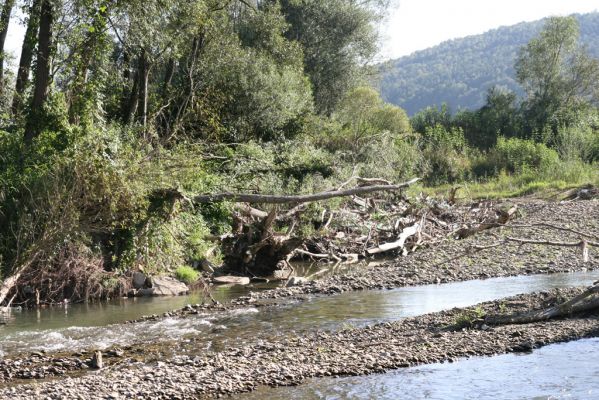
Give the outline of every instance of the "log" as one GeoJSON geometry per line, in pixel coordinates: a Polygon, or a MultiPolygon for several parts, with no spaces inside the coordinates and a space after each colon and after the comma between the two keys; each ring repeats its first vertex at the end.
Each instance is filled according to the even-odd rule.
{"type": "Polygon", "coordinates": [[[517,324],[530,323],[548,320],[553,318],[566,317],[574,314],[599,308],[599,298],[595,297],[589,301],[582,301],[599,293],[599,285],[596,284],[588,288],[582,293],[563,303],[541,310],[537,310],[526,313],[519,314],[492,316],[485,317],[485,323],[490,325],[513,324],[517,324]]]}
{"type": "Polygon", "coordinates": [[[385,243],[375,247],[367,249],[366,251],[369,255],[373,255],[404,247],[405,241],[411,236],[415,235],[420,229],[420,223],[416,223],[411,226],[404,229],[396,242],[385,243]]]}
{"type": "Polygon", "coordinates": [[[309,195],[269,195],[234,193],[223,193],[208,195],[199,195],[192,198],[193,203],[208,203],[222,201],[226,200],[245,203],[285,204],[288,203],[303,203],[319,201],[328,199],[369,193],[401,190],[414,184],[420,180],[420,178],[415,178],[406,182],[394,185],[377,185],[352,188],[353,189],[328,191],[309,195]]]}
{"type": "Polygon", "coordinates": [[[472,227],[463,227],[454,232],[450,234],[458,239],[464,239],[474,235],[485,230],[500,227],[505,225],[512,217],[518,210],[517,206],[512,206],[509,210],[505,211],[502,210],[498,211],[499,215],[497,216],[495,220],[488,220],[483,222],[476,226],[472,227]]]}
{"type": "Polygon", "coordinates": [[[234,207],[238,210],[243,214],[250,217],[254,217],[259,219],[263,219],[267,217],[268,213],[264,211],[254,208],[246,204],[240,203],[239,203],[234,207]]]}
{"type": "Polygon", "coordinates": [[[34,256],[26,262],[22,264],[13,271],[12,274],[2,281],[0,285],[0,305],[4,302],[11,290],[17,283],[21,276],[25,271],[33,262],[36,256],[34,256]]]}

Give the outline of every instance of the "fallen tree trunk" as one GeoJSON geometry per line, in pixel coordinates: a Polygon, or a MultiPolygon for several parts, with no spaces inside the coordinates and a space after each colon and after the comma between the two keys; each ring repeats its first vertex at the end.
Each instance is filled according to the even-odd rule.
{"type": "Polygon", "coordinates": [[[0,305],[3,303],[12,289],[17,283],[21,276],[33,262],[35,258],[35,256],[22,264],[12,272],[12,274],[2,281],[0,285],[0,305]]]}
{"type": "Polygon", "coordinates": [[[537,310],[520,314],[486,316],[485,323],[490,325],[517,324],[530,323],[548,320],[553,318],[566,317],[573,314],[588,311],[595,309],[599,309],[599,297],[594,296],[599,292],[599,284],[596,284],[590,287],[580,294],[569,300],[560,304],[541,310],[537,310]]]}
{"type": "Polygon", "coordinates": [[[418,233],[421,227],[420,223],[416,223],[411,226],[404,229],[400,235],[397,241],[388,243],[381,244],[375,247],[367,249],[366,252],[370,255],[380,254],[381,253],[400,248],[404,249],[403,248],[405,243],[408,238],[418,233]]]}
{"type": "Polygon", "coordinates": [[[303,203],[319,201],[339,197],[343,197],[368,193],[388,191],[397,191],[403,189],[421,180],[418,177],[406,182],[394,185],[377,185],[352,188],[353,189],[329,191],[308,195],[271,195],[249,194],[223,193],[208,195],[199,195],[192,198],[193,203],[205,203],[216,202],[226,200],[245,203],[287,204],[288,203],[303,203]]]}

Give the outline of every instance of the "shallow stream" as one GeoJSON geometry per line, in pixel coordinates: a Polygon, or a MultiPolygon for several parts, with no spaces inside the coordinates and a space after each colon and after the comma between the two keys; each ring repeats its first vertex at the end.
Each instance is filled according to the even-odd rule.
{"type": "MultiPolygon", "coordinates": [[[[590,284],[599,279],[599,271],[491,279],[447,284],[400,288],[386,291],[374,290],[359,292],[350,292],[328,297],[315,297],[303,302],[290,303],[286,306],[259,310],[254,308],[235,310],[216,315],[201,315],[185,318],[171,318],[126,325],[117,323],[144,315],[158,314],[190,304],[201,303],[203,299],[201,294],[173,298],[125,299],[112,303],[72,305],[66,307],[15,312],[6,325],[0,326],[0,355],[43,350],[52,351],[75,351],[92,348],[102,349],[113,346],[195,337],[194,345],[199,350],[219,347],[232,343],[238,344],[246,340],[258,337],[266,339],[291,333],[319,329],[336,329],[349,326],[359,326],[398,319],[456,307],[463,307],[512,295],[556,288],[590,284]]],[[[246,294],[250,290],[265,289],[266,284],[252,287],[221,287],[216,289],[214,297],[222,301],[246,294]]]]}
{"type": "Polygon", "coordinates": [[[486,358],[477,357],[452,363],[434,364],[398,370],[387,374],[354,377],[313,379],[296,387],[261,388],[251,393],[231,397],[238,400],[268,399],[273,400],[308,400],[312,399],[343,400],[373,399],[382,400],[413,399],[513,399],[532,399],[536,400],[565,399],[599,399],[599,368],[596,363],[599,356],[599,337],[561,344],[555,344],[536,350],[530,354],[509,354],[486,358]]]}

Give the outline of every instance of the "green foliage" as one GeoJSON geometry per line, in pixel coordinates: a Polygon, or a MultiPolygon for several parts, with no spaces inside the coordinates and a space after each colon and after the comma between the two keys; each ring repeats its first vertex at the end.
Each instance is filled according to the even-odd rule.
{"type": "Polygon", "coordinates": [[[426,179],[429,183],[436,184],[447,182],[452,182],[466,178],[470,169],[470,161],[468,157],[469,149],[462,130],[458,128],[452,128],[448,130],[441,125],[438,124],[432,127],[427,127],[421,139],[421,146],[425,165],[423,169],[426,179]]]}
{"type": "MultiPolygon", "coordinates": [[[[218,192],[253,192],[269,194],[311,193],[334,189],[357,176],[398,182],[418,175],[432,185],[484,178],[492,190],[514,193],[597,178],[592,169],[599,156],[597,111],[593,103],[580,101],[566,114],[559,112],[559,126],[526,131],[523,107],[514,93],[495,88],[489,90],[484,108],[452,115],[448,105],[426,108],[410,119],[402,108],[386,103],[375,90],[364,85],[368,61],[376,53],[376,22],[382,15],[388,1],[312,0],[259,1],[255,7],[244,2],[217,0],[162,3],[134,0],[127,2],[82,2],[73,8],[55,4],[55,21],[61,21],[51,57],[54,68],[43,107],[23,108],[14,116],[5,108],[0,117],[0,271],[4,277],[18,266],[27,264],[39,276],[60,276],[64,268],[106,290],[118,292],[125,271],[136,268],[151,274],[171,273],[188,282],[196,281],[198,272],[186,266],[207,258],[217,262],[222,255],[206,236],[230,232],[235,208],[228,202],[193,205],[193,195],[218,192]],[[36,133],[31,143],[23,140],[27,120],[36,133]]],[[[304,235],[319,234],[317,221],[325,210],[339,207],[344,198],[308,205],[296,231],[304,235]]],[[[581,52],[576,65],[594,65],[581,52]]]]}
{"type": "Polygon", "coordinates": [[[574,125],[566,127],[562,127],[558,129],[556,141],[557,141],[556,147],[562,159],[576,161],[576,160],[592,164],[593,163],[599,162],[599,127],[598,120],[594,122],[584,120],[574,125]]]}
{"type": "Polygon", "coordinates": [[[473,112],[467,111],[463,111],[457,114],[454,118],[454,124],[463,128],[467,139],[470,144],[480,149],[489,149],[495,145],[498,136],[510,137],[518,135],[521,131],[521,120],[519,107],[516,94],[497,87],[493,87],[488,90],[487,95],[486,104],[478,110],[473,112]]]}
{"type": "Polygon", "coordinates": [[[519,173],[531,170],[540,173],[547,171],[557,166],[559,162],[559,157],[556,151],[547,147],[546,145],[529,140],[514,138],[506,139],[500,137],[495,148],[491,150],[488,159],[490,163],[494,168],[512,173],[519,173]]]}
{"type": "Polygon", "coordinates": [[[285,35],[290,40],[298,41],[302,45],[304,56],[304,69],[312,84],[316,110],[322,114],[329,114],[334,111],[346,92],[361,80],[364,64],[376,54],[376,30],[374,24],[380,17],[386,6],[387,0],[370,0],[359,2],[348,0],[281,0],[281,10],[290,26],[285,35]]]}
{"type": "Polygon", "coordinates": [[[454,324],[458,327],[466,328],[470,328],[474,326],[478,322],[483,322],[486,313],[481,307],[477,307],[477,308],[470,310],[465,311],[458,315],[455,319],[454,324]]]}
{"type": "Polygon", "coordinates": [[[433,106],[429,106],[420,111],[413,116],[410,121],[413,129],[415,132],[424,133],[427,128],[439,126],[447,130],[453,126],[453,120],[450,109],[446,103],[443,103],[440,108],[433,106]]]}
{"type": "Polygon", "coordinates": [[[176,269],[175,274],[176,278],[181,281],[188,284],[192,284],[196,282],[199,278],[199,273],[191,267],[187,266],[181,266],[176,269]]]}
{"type": "MultiPolygon", "coordinates": [[[[517,79],[524,89],[527,96],[524,106],[529,131],[542,131],[550,127],[554,133],[559,125],[571,123],[577,112],[591,101],[595,100],[599,89],[599,60],[591,57],[586,48],[579,44],[579,26],[577,20],[572,17],[552,17],[548,19],[539,35],[531,40],[519,53],[515,66],[517,79]]],[[[553,138],[549,138],[553,144],[553,138]]]]}

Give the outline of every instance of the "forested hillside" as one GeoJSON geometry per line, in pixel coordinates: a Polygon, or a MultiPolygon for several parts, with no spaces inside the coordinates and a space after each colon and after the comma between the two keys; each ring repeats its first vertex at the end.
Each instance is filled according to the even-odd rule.
{"type": "MultiPolygon", "coordinates": [[[[391,61],[384,65],[381,83],[381,92],[384,99],[403,108],[411,115],[424,107],[446,103],[455,111],[460,108],[475,109],[479,108],[484,104],[487,89],[495,85],[501,86],[521,94],[521,90],[515,78],[514,62],[519,49],[542,29],[545,19],[492,30],[483,34],[445,42],[437,46],[391,61]]],[[[581,41],[587,45],[591,54],[599,57],[599,12],[576,16],[580,25],[581,41]]]]}

